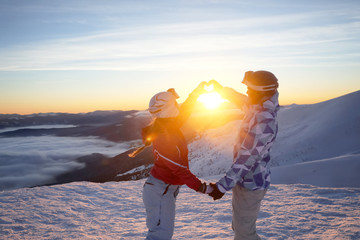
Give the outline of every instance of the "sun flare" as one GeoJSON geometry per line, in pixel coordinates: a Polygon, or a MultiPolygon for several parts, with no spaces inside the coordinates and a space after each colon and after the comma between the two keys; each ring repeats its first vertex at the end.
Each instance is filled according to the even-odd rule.
{"type": "Polygon", "coordinates": [[[204,107],[208,109],[216,109],[222,103],[228,101],[221,97],[219,93],[213,92],[208,92],[210,93],[205,93],[200,95],[198,99],[199,102],[203,103],[204,107]]]}

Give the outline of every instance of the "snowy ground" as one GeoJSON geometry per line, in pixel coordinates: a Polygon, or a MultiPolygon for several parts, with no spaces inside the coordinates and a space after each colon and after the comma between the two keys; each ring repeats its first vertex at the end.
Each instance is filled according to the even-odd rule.
{"type": "MultiPolygon", "coordinates": [[[[0,233],[1,239],[142,239],[146,235],[145,214],[141,194],[144,180],[129,182],[110,182],[102,184],[90,183],[74,183],[56,186],[22,189],[0,192],[0,233]]],[[[272,184],[265,198],[258,221],[258,232],[265,239],[360,239],[360,188],[325,188],[308,185],[276,185],[272,184]]],[[[199,194],[184,186],[178,197],[174,239],[233,239],[233,234],[231,228],[231,192],[226,194],[223,199],[215,202],[206,195],[199,194]]]]}

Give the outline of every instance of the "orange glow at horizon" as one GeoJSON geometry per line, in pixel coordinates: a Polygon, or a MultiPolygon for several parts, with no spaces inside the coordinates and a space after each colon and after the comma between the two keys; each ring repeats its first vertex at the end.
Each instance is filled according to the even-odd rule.
{"type": "MultiPolygon", "coordinates": [[[[0,110],[0,114],[19,114],[24,115],[38,113],[62,112],[63,113],[83,113],[96,111],[119,110],[127,111],[128,110],[137,110],[141,111],[147,109],[147,104],[151,94],[145,96],[144,92],[131,96],[120,96],[115,94],[97,95],[95,96],[90,94],[81,96],[75,95],[68,95],[65,97],[59,94],[31,95],[25,92],[19,94],[7,93],[0,95],[0,110]]],[[[312,104],[321,102],[347,94],[354,91],[354,89],[347,89],[337,92],[328,90],[323,92],[319,92],[310,89],[295,91],[281,87],[279,93],[279,99],[280,105],[299,104],[312,104]]],[[[220,107],[225,102],[209,85],[205,89],[210,91],[200,96],[198,100],[199,104],[203,110],[212,111],[220,107]],[[204,102],[208,102],[205,106],[204,102]]],[[[178,102],[185,102],[186,92],[180,94],[185,97],[178,102]]],[[[239,92],[244,93],[244,90],[236,88],[234,90],[243,90],[239,92]]]]}
{"type": "Polygon", "coordinates": [[[33,99],[33,101],[25,101],[9,102],[5,105],[0,107],[0,114],[17,114],[24,115],[40,113],[71,113],[75,114],[80,113],[84,113],[98,111],[105,111],[120,110],[124,111],[133,110],[144,110],[147,106],[143,102],[139,101],[123,101],[119,100],[107,101],[96,101],[93,99],[85,99],[88,101],[74,99],[70,100],[59,100],[57,99],[53,101],[46,101],[42,99],[42,101],[33,99]]]}

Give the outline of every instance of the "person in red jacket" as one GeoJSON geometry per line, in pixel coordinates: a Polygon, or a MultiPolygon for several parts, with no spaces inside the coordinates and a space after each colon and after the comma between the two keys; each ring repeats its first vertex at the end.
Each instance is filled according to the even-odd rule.
{"type": "Polygon", "coordinates": [[[154,118],[153,122],[142,130],[144,145],[153,145],[154,165],[147,180],[144,185],[143,192],[143,200],[146,210],[146,223],[149,230],[146,239],[171,239],[174,231],[175,209],[175,202],[180,186],[185,184],[190,188],[202,193],[208,193],[212,192],[212,188],[207,184],[202,182],[189,170],[187,142],[180,128],[189,117],[199,96],[204,91],[205,81],[194,90],[180,107],[176,100],[179,97],[174,89],[158,93],[151,98],[149,105],[149,111],[154,118]]]}

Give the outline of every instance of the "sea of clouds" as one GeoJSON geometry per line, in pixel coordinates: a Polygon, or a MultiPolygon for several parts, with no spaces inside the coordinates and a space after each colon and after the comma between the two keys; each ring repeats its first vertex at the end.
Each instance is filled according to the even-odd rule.
{"type": "Polygon", "coordinates": [[[0,138],[0,190],[9,189],[32,186],[52,182],[55,176],[75,169],[83,167],[83,164],[76,161],[78,157],[94,153],[100,153],[112,157],[129,149],[131,142],[121,143],[117,143],[104,140],[94,137],[66,137],[44,136],[38,137],[24,137],[0,138]]]}

